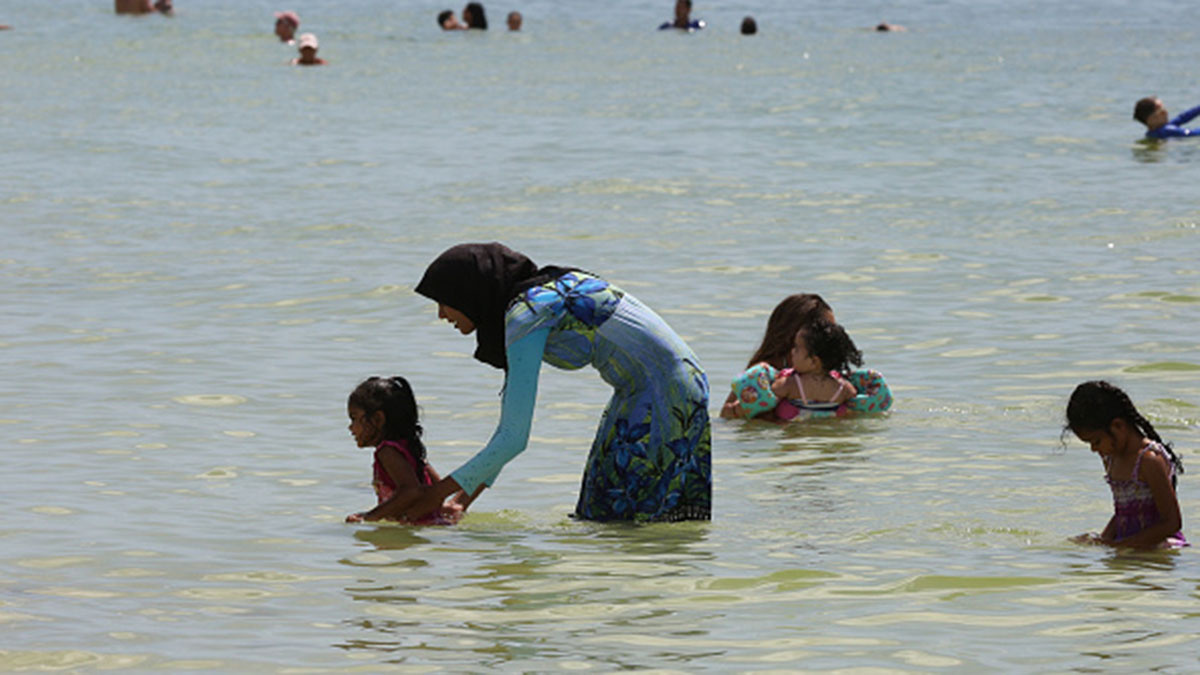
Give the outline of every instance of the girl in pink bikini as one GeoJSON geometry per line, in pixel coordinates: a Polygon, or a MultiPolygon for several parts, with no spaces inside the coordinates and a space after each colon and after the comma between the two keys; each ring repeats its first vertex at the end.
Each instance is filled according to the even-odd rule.
{"type": "Polygon", "coordinates": [[[1169,444],[1163,442],[1149,421],[1142,417],[1123,390],[1103,381],[1089,381],[1078,386],[1071,395],[1066,412],[1067,423],[1063,431],[1071,431],[1101,457],[1114,500],[1114,514],[1101,534],[1088,534],[1075,538],[1081,543],[1099,543],[1118,547],[1145,548],[1188,546],[1181,531],[1182,517],[1176,495],[1177,474],[1184,472],[1182,463],[1169,444]]]}
{"type": "Polygon", "coordinates": [[[347,522],[375,521],[384,519],[404,521],[422,525],[437,524],[452,524],[458,520],[469,503],[464,494],[451,501],[440,511],[410,522],[407,514],[397,509],[396,505],[410,500],[393,498],[415,487],[431,485],[441,479],[426,459],[426,450],[421,440],[422,428],[419,422],[415,397],[409,384],[403,377],[396,376],[391,378],[371,377],[359,384],[348,398],[349,429],[359,448],[374,446],[373,482],[378,504],[368,511],[352,514],[346,518],[347,522]]]}

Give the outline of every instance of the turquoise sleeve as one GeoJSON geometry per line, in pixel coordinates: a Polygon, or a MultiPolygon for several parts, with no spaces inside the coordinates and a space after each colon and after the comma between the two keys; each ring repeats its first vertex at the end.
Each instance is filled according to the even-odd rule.
{"type": "Polygon", "coordinates": [[[473,494],[481,483],[491,486],[503,466],[526,448],[530,433],[541,363],[550,328],[546,327],[522,337],[507,348],[508,369],[502,399],[500,420],[496,430],[487,445],[450,476],[469,494],[473,494]]]}

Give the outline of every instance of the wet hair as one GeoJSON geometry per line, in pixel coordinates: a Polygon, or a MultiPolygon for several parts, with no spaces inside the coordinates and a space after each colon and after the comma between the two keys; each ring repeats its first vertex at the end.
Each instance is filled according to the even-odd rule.
{"type": "Polygon", "coordinates": [[[485,30],[488,28],[486,16],[483,5],[478,2],[470,2],[464,7],[463,14],[467,21],[468,28],[485,30]]]}
{"type": "Polygon", "coordinates": [[[863,362],[862,353],[845,331],[843,327],[826,319],[818,319],[802,327],[798,334],[798,339],[803,341],[809,354],[819,360],[824,371],[836,371],[843,374],[848,374],[851,366],[861,366],[863,362]]]}
{"type": "Polygon", "coordinates": [[[1159,101],[1154,97],[1146,97],[1137,101],[1134,109],[1133,118],[1141,123],[1146,124],[1148,118],[1159,108],[1159,101]]]}
{"type": "Polygon", "coordinates": [[[746,35],[754,35],[757,31],[757,25],[755,19],[750,16],[745,16],[742,22],[740,30],[741,34],[746,35]]]}
{"type": "Polygon", "coordinates": [[[816,294],[801,293],[789,296],[780,302],[771,313],[760,345],[754,353],[747,365],[749,367],[760,362],[766,362],[777,367],[785,367],[789,355],[795,343],[797,333],[807,324],[820,319],[833,321],[833,313],[831,308],[822,297],[816,294]]]}
{"type": "Polygon", "coordinates": [[[436,18],[437,24],[439,28],[444,28],[445,22],[453,16],[453,11],[448,9],[439,13],[436,18]]]}
{"type": "MultiPolygon", "coordinates": [[[[1184,470],[1182,463],[1170,444],[1163,441],[1150,422],[1140,414],[1125,392],[1106,381],[1097,380],[1082,383],[1075,388],[1068,402],[1066,413],[1066,423],[1063,429],[1064,435],[1069,431],[1078,436],[1082,433],[1100,431],[1110,434],[1110,425],[1116,419],[1121,419],[1133,427],[1144,436],[1158,443],[1165,449],[1176,474],[1182,474],[1184,470]]],[[[1173,486],[1177,481],[1177,476],[1172,476],[1173,486]]]]}
{"type": "Polygon", "coordinates": [[[381,410],[385,417],[382,440],[407,441],[409,450],[418,462],[425,462],[426,452],[421,439],[423,429],[419,423],[418,410],[413,391],[405,378],[396,376],[386,378],[373,376],[360,383],[348,397],[348,406],[360,408],[368,417],[381,410]]]}

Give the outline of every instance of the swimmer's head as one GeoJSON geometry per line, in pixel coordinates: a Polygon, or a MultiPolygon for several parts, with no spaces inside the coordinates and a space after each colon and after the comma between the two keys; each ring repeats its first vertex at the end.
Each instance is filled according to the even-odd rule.
{"type": "Polygon", "coordinates": [[[754,35],[757,31],[757,27],[755,19],[750,16],[745,16],[742,22],[740,31],[742,35],[754,35]]]}
{"type": "Polygon", "coordinates": [[[283,12],[276,12],[275,34],[283,41],[286,42],[293,39],[295,31],[300,26],[300,21],[298,16],[295,12],[289,11],[283,12]]]}
{"type": "Polygon", "coordinates": [[[506,20],[507,26],[510,31],[520,31],[523,22],[523,18],[519,11],[511,11],[507,16],[506,20]]]}
{"type": "Polygon", "coordinates": [[[1133,115],[1134,119],[1142,123],[1152,130],[1164,126],[1169,120],[1169,115],[1161,100],[1156,97],[1147,97],[1141,99],[1136,103],[1133,115]]]}
{"type": "Polygon", "coordinates": [[[674,14],[675,12],[675,26],[680,27],[690,23],[690,13],[692,8],[692,4],[691,0],[676,0],[674,14]]]}
{"type": "Polygon", "coordinates": [[[820,319],[835,322],[833,310],[819,294],[799,293],[787,297],[776,306],[769,317],[761,343],[749,361],[747,367],[760,362],[767,362],[782,367],[786,367],[787,358],[794,345],[797,332],[807,323],[820,319]]]}
{"type": "Polygon", "coordinates": [[[478,2],[469,2],[462,11],[462,19],[468,29],[479,29],[486,30],[488,26],[485,11],[483,5],[478,2]]]}
{"type": "Polygon", "coordinates": [[[794,347],[791,357],[793,366],[798,372],[833,371],[848,373],[851,365],[860,367],[863,361],[862,354],[841,325],[825,320],[817,320],[806,325],[797,333],[794,347]]]}

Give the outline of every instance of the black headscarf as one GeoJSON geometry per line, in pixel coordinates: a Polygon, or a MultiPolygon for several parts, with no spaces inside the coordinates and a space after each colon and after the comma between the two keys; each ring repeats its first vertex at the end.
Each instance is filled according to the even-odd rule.
{"type": "Polygon", "coordinates": [[[445,251],[429,265],[415,289],[417,293],[461,312],[476,325],[477,347],[473,357],[498,368],[507,369],[505,346],[504,316],[509,304],[518,293],[562,275],[571,269],[551,266],[539,269],[535,263],[524,255],[496,242],[483,244],[473,243],[456,245],[445,251]]]}

